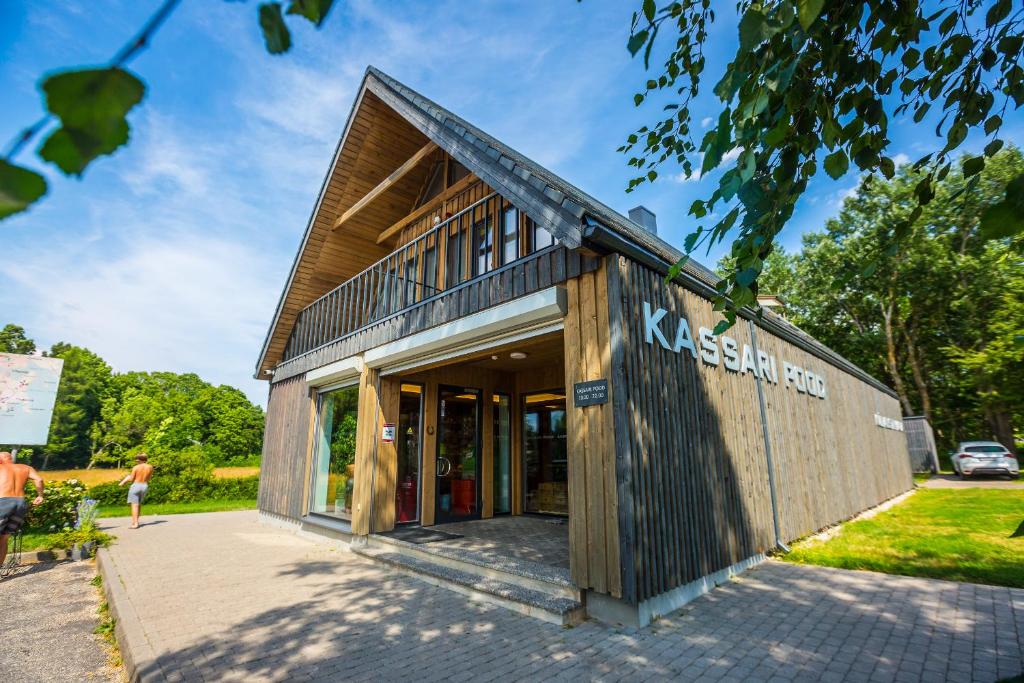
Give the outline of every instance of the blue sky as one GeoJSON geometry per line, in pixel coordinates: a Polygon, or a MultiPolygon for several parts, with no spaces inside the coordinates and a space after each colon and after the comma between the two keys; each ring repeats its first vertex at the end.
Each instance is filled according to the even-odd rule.
{"type": "MultiPolygon", "coordinates": [[[[265,404],[266,384],[251,378],[258,352],[320,185],[366,65],[373,64],[484,129],[620,211],[642,203],[658,215],[660,235],[679,247],[691,226],[685,208],[715,187],[717,176],[683,182],[668,168],[658,182],[628,195],[623,191],[631,175],[617,148],[633,129],[659,114],[653,107],[635,109],[631,97],[646,76],[624,48],[634,3],[623,0],[504,0],[413,2],[339,1],[321,31],[292,21],[295,46],[284,58],[265,53],[256,23],[256,3],[185,0],[148,49],[130,67],[148,83],[147,99],[131,115],[131,146],[96,162],[81,180],[64,178],[24,152],[18,160],[44,170],[50,180],[50,197],[28,213],[0,224],[4,279],[0,287],[0,322],[23,324],[42,347],[61,340],[91,347],[117,370],[193,371],[209,381],[239,386],[254,400],[265,404]]],[[[0,139],[4,143],[40,115],[39,75],[61,67],[103,63],[137,30],[159,3],[155,1],[38,3],[9,0],[0,4],[0,139]]],[[[819,173],[782,237],[784,246],[797,249],[802,233],[820,229],[858,182],[854,172],[835,182],[819,173]]],[[[937,147],[930,130],[905,120],[891,127],[896,159],[905,160],[937,147]]],[[[710,87],[736,48],[736,27],[722,12],[711,39],[707,81],[710,87]]],[[[715,102],[707,96],[696,106],[695,127],[719,112],[715,102]]],[[[1005,138],[1020,141],[1024,119],[1019,113],[1008,119],[1005,138]]],[[[724,249],[699,258],[712,266],[724,249]]]]}

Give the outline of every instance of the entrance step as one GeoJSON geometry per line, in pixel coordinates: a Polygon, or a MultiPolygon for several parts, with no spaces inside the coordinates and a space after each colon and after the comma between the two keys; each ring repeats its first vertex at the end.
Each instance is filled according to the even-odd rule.
{"type": "Polygon", "coordinates": [[[362,556],[388,565],[402,572],[429,583],[461,593],[473,599],[495,604],[523,614],[561,625],[577,625],[585,619],[585,609],[576,590],[572,586],[540,580],[505,571],[496,570],[484,571],[485,567],[469,562],[453,560],[432,552],[421,552],[415,545],[402,542],[392,543],[393,539],[382,540],[374,535],[366,545],[353,545],[352,551],[362,556]]]}
{"type": "Polygon", "coordinates": [[[383,548],[419,559],[506,582],[553,595],[580,601],[580,591],[571,581],[569,569],[493,552],[483,551],[437,543],[416,544],[390,536],[373,534],[366,539],[367,546],[383,548]]]}

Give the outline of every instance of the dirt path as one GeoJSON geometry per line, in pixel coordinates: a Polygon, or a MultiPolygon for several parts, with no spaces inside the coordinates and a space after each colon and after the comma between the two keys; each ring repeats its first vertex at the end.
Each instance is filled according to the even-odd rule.
{"type": "Polygon", "coordinates": [[[90,582],[97,573],[93,562],[64,562],[31,565],[8,578],[0,580],[0,609],[3,645],[0,649],[0,681],[17,681],[21,683],[49,683],[57,681],[120,681],[123,677],[121,671],[109,668],[107,655],[99,638],[93,632],[98,622],[97,609],[99,602],[98,594],[90,582]]]}

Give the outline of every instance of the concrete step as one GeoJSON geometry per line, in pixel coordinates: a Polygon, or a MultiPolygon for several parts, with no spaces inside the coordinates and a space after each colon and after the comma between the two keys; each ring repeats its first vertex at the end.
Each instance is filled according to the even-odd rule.
{"type": "Polygon", "coordinates": [[[579,600],[527,587],[523,585],[493,578],[474,572],[439,563],[432,558],[428,559],[397,551],[389,547],[370,544],[352,547],[353,552],[369,559],[386,564],[399,571],[431,584],[461,593],[473,599],[497,605],[529,616],[560,625],[577,625],[585,619],[585,608],[579,600]]]}
{"type": "Polygon", "coordinates": [[[382,548],[418,559],[505,582],[560,597],[580,601],[580,591],[571,580],[568,569],[500,554],[444,545],[440,543],[415,544],[392,537],[374,534],[364,541],[370,547],[382,548]]]}

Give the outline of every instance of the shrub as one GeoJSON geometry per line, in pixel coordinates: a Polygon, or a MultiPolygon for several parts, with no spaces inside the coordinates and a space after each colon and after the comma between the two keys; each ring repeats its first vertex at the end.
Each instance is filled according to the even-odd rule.
{"type": "MultiPolygon", "coordinates": [[[[26,520],[26,528],[39,531],[54,532],[73,527],[76,521],[78,505],[86,495],[86,488],[77,478],[64,481],[49,482],[45,487],[43,501],[38,507],[30,505],[26,520]]],[[[33,483],[28,481],[25,491],[26,500],[31,501],[36,497],[36,489],[33,483]]]]}
{"type": "MultiPolygon", "coordinates": [[[[225,500],[252,499],[257,498],[259,477],[255,476],[226,479],[212,479],[189,488],[181,481],[170,477],[162,477],[155,473],[144,502],[149,503],[184,502],[207,500],[225,500]]],[[[89,496],[97,500],[101,506],[121,506],[126,504],[127,487],[119,487],[116,483],[103,483],[89,489],[89,496]]]]}

